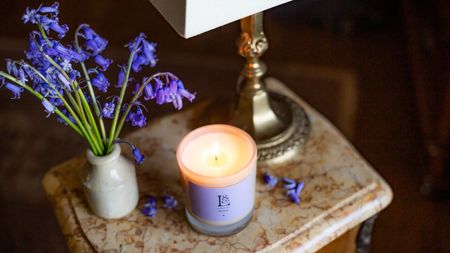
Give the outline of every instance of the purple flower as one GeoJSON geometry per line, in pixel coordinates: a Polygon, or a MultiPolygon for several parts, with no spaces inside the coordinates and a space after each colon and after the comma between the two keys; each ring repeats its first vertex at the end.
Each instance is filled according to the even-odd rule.
{"type": "Polygon", "coordinates": [[[155,93],[154,92],[151,84],[147,84],[144,89],[144,95],[145,93],[144,99],[146,100],[150,100],[154,98],[155,97],[155,93]]]}
{"type": "Polygon", "coordinates": [[[64,105],[63,101],[59,98],[57,97],[51,97],[47,99],[49,100],[48,101],[55,107],[64,105]]]}
{"type": "Polygon", "coordinates": [[[144,215],[149,217],[151,218],[155,217],[155,216],[157,212],[157,201],[155,197],[151,196],[150,196],[146,203],[145,202],[143,209],[142,207],[141,211],[144,215]]]}
{"type": "Polygon", "coordinates": [[[106,71],[111,63],[112,63],[112,61],[111,59],[107,59],[100,55],[96,55],[95,57],[94,55],[94,59],[97,64],[102,68],[102,71],[106,71]]]}
{"type": "Polygon", "coordinates": [[[50,14],[54,16],[55,17],[58,15],[59,11],[59,4],[60,3],[56,2],[52,5],[50,6],[40,6],[39,8],[35,9],[30,9],[28,6],[25,13],[22,17],[22,19],[25,24],[30,23],[34,24],[38,23],[39,19],[42,15],[43,14],[50,14]]]}
{"type": "Polygon", "coordinates": [[[176,199],[172,196],[168,195],[162,197],[164,204],[163,206],[168,209],[172,209],[176,207],[178,203],[176,199]]]}
{"type": "MultiPolygon", "coordinates": [[[[195,94],[192,93],[185,89],[183,83],[175,76],[169,73],[159,74],[165,76],[168,81],[166,87],[161,79],[157,78],[154,79],[155,83],[154,88],[149,84],[145,87],[144,92],[145,94],[144,99],[146,100],[155,99],[156,104],[160,104],[172,103],[174,107],[179,110],[183,108],[183,98],[187,98],[191,103],[195,98],[195,94]]],[[[144,77],[144,84],[146,81],[144,77]]]]}
{"type": "Polygon", "coordinates": [[[132,65],[132,69],[134,72],[138,72],[141,71],[143,65],[145,65],[146,58],[141,55],[136,55],[133,59],[132,65]]]}
{"type": "Polygon", "coordinates": [[[195,93],[192,93],[185,89],[183,84],[181,80],[177,80],[178,91],[179,95],[180,95],[185,98],[189,101],[192,102],[195,98],[195,93]]]}
{"type": "Polygon", "coordinates": [[[7,66],[7,71],[8,73],[13,75],[16,76],[19,74],[19,71],[16,65],[12,60],[8,59],[6,60],[7,66]]]}
{"type": "Polygon", "coordinates": [[[35,24],[37,23],[37,18],[38,20],[39,15],[35,9],[30,9],[29,6],[26,10],[25,14],[22,17],[22,21],[23,19],[24,24],[30,23],[35,24]]]}
{"type": "MultiPolygon", "coordinates": [[[[67,110],[66,109],[62,109],[61,112],[67,116],[69,120],[73,123],[75,123],[75,120],[71,114],[68,114],[67,110]]],[[[58,115],[57,120],[57,122],[61,123],[65,125],[67,125],[67,122],[60,117],[58,115]]]]}
{"type": "Polygon", "coordinates": [[[140,165],[144,162],[145,158],[144,156],[136,146],[132,145],[132,151],[136,164],[140,165]]]}
{"type": "Polygon", "coordinates": [[[108,44],[107,40],[101,37],[92,29],[88,26],[88,25],[85,24],[81,25],[83,28],[82,32],[84,33],[80,34],[86,39],[85,45],[87,49],[91,50],[94,55],[97,55],[103,51],[104,51],[108,44]]]}
{"type": "Polygon", "coordinates": [[[143,66],[148,66],[152,67],[156,66],[157,61],[156,52],[156,43],[150,42],[146,40],[146,35],[142,33],[133,40],[133,41],[126,45],[126,46],[130,48],[130,51],[134,52],[135,56],[133,57],[132,66],[132,70],[135,72],[139,72],[143,66]]]}
{"type": "Polygon", "coordinates": [[[47,100],[48,99],[43,98],[42,101],[43,106],[44,106],[45,110],[48,114],[47,117],[49,117],[53,112],[54,114],[55,106],[51,103],[47,100]]]}
{"type": "Polygon", "coordinates": [[[6,81],[5,88],[7,89],[13,93],[13,97],[10,99],[19,99],[21,98],[21,94],[24,90],[23,88],[14,84],[7,82],[6,81]]]}
{"type": "Polygon", "coordinates": [[[69,30],[69,27],[66,25],[61,25],[56,22],[53,22],[49,24],[50,30],[51,28],[54,32],[58,33],[58,37],[62,39],[69,30]]]}
{"type": "Polygon", "coordinates": [[[63,84],[66,89],[70,90],[71,87],[70,86],[71,83],[68,81],[66,77],[64,77],[60,72],[59,74],[58,72],[57,77],[61,84],[63,84]]]}
{"type": "Polygon", "coordinates": [[[296,181],[292,179],[288,178],[283,178],[284,188],[287,189],[292,189],[296,187],[296,181]]]}
{"type": "Polygon", "coordinates": [[[167,87],[163,87],[163,88],[157,90],[156,93],[156,103],[161,105],[162,104],[169,102],[172,102],[168,99],[170,98],[168,91],[169,92],[171,91],[168,89],[164,89],[167,87]]]}
{"type": "Polygon", "coordinates": [[[40,35],[39,35],[35,33],[30,33],[29,49],[25,52],[27,59],[31,60],[33,64],[38,65],[44,65],[48,62],[47,61],[43,56],[40,51],[38,47],[38,45],[34,39],[37,37],[40,39],[40,35]]]}
{"type": "Polygon", "coordinates": [[[25,84],[28,80],[25,75],[25,71],[21,68],[20,70],[19,68],[19,73],[18,77],[19,81],[25,84]]]}
{"type": "Polygon", "coordinates": [[[118,78],[118,82],[116,86],[114,87],[122,87],[123,83],[125,80],[125,71],[126,70],[122,69],[119,71],[118,78]]]}
{"type": "Polygon", "coordinates": [[[42,6],[39,8],[39,12],[43,14],[48,14],[46,13],[51,14],[49,13],[53,14],[58,15],[59,12],[58,7],[59,9],[59,4],[60,3],[56,2],[51,6],[42,6]]]}
{"type": "Polygon", "coordinates": [[[79,62],[83,61],[87,59],[87,57],[85,54],[79,53],[73,50],[69,47],[64,47],[61,43],[57,41],[53,41],[53,43],[51,47],[49,44],[45,44],[42,46],[45,53],[50,56],[56,56],[62,58],[65,66],[67,68],[69,62],[79,62]]]}
{"type": "Polygon", "coordinates": [[[278,182],[278,178],[269,174],[270,173],[265,172],[263,175],[263,180],[266,186],[270,188],[272,188],[276,186],[278,182]]]}
{"type": "Polygon", "coordinates": [[[105,92],[106,92],[108,87],[109,87],[109,82],[107,78],[105,77],[103,73],[99,72],[96,77],[92,79],[92,85],[93,85],[99,89],[100,91],[105,92]]]}
{"type": "Polygon", "coordinates": [[[151,67],[155,67],[157,62],[156,53],[156,46],[157,44],[153,42],[149,42],[145,40],[142,43],[142,51],[146,61],[146,65],[148,65],[151,67]]]}
{"type": "Polygon", "coordinates": [[[41,25],[44,30],[48,32],[50,29],[57,33],[59,38],[63,38],[68,31],[69,29],[70,28],[66,25],[60,25],[58,22],[58,18],[55,16],[49,18],[48,16],[42,15],[35,15],[34,18],[37,19],[37,23],[41,25]]]}
{"type": "Polygon", "coordinates": [[[131,121],[132,126],[136,126],[140,128],[146,125],[146,118],[143,114],[143,112],[141,108],[139,107],[138,106],[135,112],[129,112],[126,119],[127,122],[131,121]]]}
{"type": "Polygon", "coordinates": [[[300,196],[302,189],[303,191],[304,186],[304,182],[298,182],[294,188],[289,189],[286,193],[286,194],[294,203],[299,204],[300,202],[300,196]]]}
{"type": "Polygon", "coordinates": [[[108,118],[112,119],[114,114],[115,106],[114,100],[110,102],[106,102],[103,107],[102,110],[102,115],[104,118],[108,118]]]}

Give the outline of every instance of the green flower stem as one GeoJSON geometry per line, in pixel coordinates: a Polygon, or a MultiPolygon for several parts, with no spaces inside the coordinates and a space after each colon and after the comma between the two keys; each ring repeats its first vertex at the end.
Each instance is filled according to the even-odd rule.
{"type": "MultiPolygon", "coordinates": [[[[76,98],[77,96],[78,103],[74,101],[73,96],[71,99],[71,94],[67,93],[70,100],[78,114],[81,117],[82,125],[86,128],[90,135],[90,138],[95,142],[97,147],[99,146],[98,144],[98,140],[95,139],[95,137],[92,132],[91,127],[88,123],[86,118],[84,115],[83,107],[79,98],[78,92],[79,93],[84,97],[84,95],[78,87],[76,87],[70,79],[67,74],[51,57],[46,54],[45,53],[42,48],[36,40],[34,38],[34,41],[38,47],[43,56],[54,66],[58,69],[63,76],[71,83],[70,85],[71,87],[74,91],[76,98]]],[[[39,24],[39,28],[41,32],[41,33],[49,44],[51,43],[46,36],[45,32],[44,31],[40,25],[39,24]]],[[[74,117],[75,119],[75,113],[72,113],[74,117]]],[[[48,84],[51,85],[51,83],[47,81],[48,84]]],[[[38,71],[34,70],[35,72],[39,73],[38,71]]],[[[55,90],[53,86],[52,88],[55,90]]]]}
{"type": "Polygon", "coordinates": [[[92,98],[92,102],[94,109],[94,111],[97,117],[99,123],[103,141],[106,145],[106,133],[104,124],[103,119],[101,114],[100,109],[97,103],[97,100],[95,95],[94,90],[92,86],[91,80],[87,71],[85,64],[82,61],[81,64],[82,70],[84,74],[88,85],[88,89],[91,97],[92,98]]]}
{"type": "MultiPolygon", "coordinates": [[[[76,114],[60,92],[55,88],[51,82],[44,76],[32,66],[27,63],[21,62],[16,62],[21,65],[24,65],[32,70],[45,82],[55,91],[57,95],[61,100],[68,111],[73,117],[83,132],[83,133],[87,132],[85,128],[85,125],[82,124],[82,120],[80,121],[76,114]]],[[[85,137],[89,139],[88,141],[90,145],[93,141],[92,142],[92,137],[89,135],[85,135],[87,136],[85,137]]],[[[30,88],[30,89],[34,91],[34,90],[30,88]]],[[[97,147],[98,149],[98,145],[96,145],[97,147]]]]}
{"type": "MultiPolygon", "coordinates": [[[[81,110],[82,106],[81,100],[80,99],[77,93],[75,93],[76,100],[77,102],[77,106],[74,106],[76,110],[79,114],[81,118],[85,121],[86,121],[86,117],[83,110],[81,110]]],[[[46,42],[51,46],[53,46],[53,43],[49,40],[45,31],[40,23],[38,23],[38,26],[40,33],[46,42]]],[[[37,44],[41,53],[46,56],[47,59],[49,60],[49,59],[53,61],[53,59],[45,54],[42,49],[42,48],[36,40],[33,41],[37,44]]],[[[72,102],[74,101],[73,96],[71,100],[71,98],[68,99],[72,102]]],[[[72,85],[72,81],[71,84],[71,88],[74,89],[76,88],[72,85]]],[[[68,94],[68,96],[72,96],[71,94],[68,94]]]]}
{"type": "MultiPolygon", "coordinates": [[[[106,141],[107,141],[105,128],[102,116],[100,110],[99,105],[98,107],[97,101],[94,90],[92,86],[91,80],[87,71],[87,69],[83,61],[80,64],[82,68],[83,73],[86,79],[88,85],[88,89],[91,97],[93,106],[98,119],[102,136],[103,140],[106,146],[106,141]]],[[[79,32],[82,27],[83,26],[80,26],[76,29],[75,34],[75,46],[80,54],[82,51],[79,45],[79,41],[78,38],[79,32]]]]}
{"type": "Polygon", "coordinates": [[[83,105],[87,112],[88,119],[91,124],[93,127],[97,140],[98,144],[99,143],[102,155],[106,155],[105,151],[105,147],[101,137],[95,120],[93,116],[92,112],[88,103],[83,93],[80,90],[83,105]]]}
{"type": "Polygon", "coordinates": [[[48,61],[59,70],[61,74],[70,82],[74,90],[76,96],[78,93],[80,98],[81,98],[82,106],[79,111],[86,110],[87,116],[89,123],[85,119],[82,118],[84,125],[88,131],[91,135],[93,141],[97,147],[100,151],[100,155],[104,153],[104,146],[102,141],[97,127],[88,103],[81,89],[80,90],[77,81],[71,82],[70,78],[64,70],[49,56],[43,52],[41,48],[41,52],[48,61]],[[92,134],[92,128],[95,131],[92,134]]]}
{"type": "Polygon", "coordinates": [[[161,72],[163,73],[158,73],[153,75],[145,80],[145,82],[141,85],[139,89],[135,94],[128,105],[119,122],[117,129],[116,134],[114,137],[114,139],[118,138],[118,134],[121,132],[122,128],[127,116],[130,111],[132,106],[137,100],[140,96],[145,88],[145,86],[149,83],[155,78],[159,76],[169,75],[173,75],[171,73],[167,72],[161,72]]]}
{"type": "Polygon", "coordinates": [[[127,86],[129,78],[132,63],[135,53],[134,49],[129,56],[126,74],[125,78],[122,84],[121,90],[119,98],[119,101],[116,107],[115,106],[114,116],[110,131],[109,139],[107,147],[107,153],[111,152],[113,145],[112,145],[115,139],[115,136],[118,136],[120,132],[116,132],[117,123],[122,105],[123,100],[127,86]]]}
{"type": "MultiPolygon", "coordinates": [[[[77,115],[73,110],[69,104],[64,98],[60,92],[54,87],[52,83],[48,80],[38,71],[32,66],[26,63],[18,62],[16,62],[22,65],[26,65],[26,66],[34,71],[42,79],[55,91],[57,95],[63,102],[65,106],[69,112],[74,118],[77,122],[82,130],[87,130],[87,131],[90,135],[86,136],[87,139],[88,137],[91,141],[90,142],[94,143],[94,144],[98,150],[101,150],[100,147],[92,135],[92,132],[90,131],[90,127],[85,118],[82,117],[81,120],[77,117],[77,115]]],[[[76,102],[74,101],[72,96],[69,96],[69,99],[76,109],[76,102]]],[[[50,60],[54,61],[47,55],[42,52],[45,57],[50,58],[49,60],[50,60]]],[[[66,92],[67,95],[71,94],[68,92],[66,92]]]]}
{"type": "MultiPolygon", "coordinates": [[[[51,57],[44,53],[41,46],[35,41],[38,46],[40,51],[51,64],[57,68],[60,72],[71,84],[71,86],[74,91],[76,99],[77,99],[78,107],[80,107],[79,113],[84,125],[91,135],[92,139],[95,144],[99,149],[101,154],[105,153],[104,152],[104,145],[99,132],[88,103],[83,93],[79,87],[77,82],[72,82],[70,78],[67,74],[51,57]],[[86,115],[84,115],[84,109],[86,112],[88,120],[86,120],[86,115]],[[95,134],[95,136],[92,132],[92,128],[95,134]],[[89,125],[87,121],[89,121],[89,125]]],[[[38,24],[39,29],[41,34],[46,41],[51,45],[53,44],[51,42],[48,38],[41,24],[38,24]]]]}
{"type": "MultiPolygon", "coordinates": [[[[0,76],[2,76],[7,79],[15,83],[23,88],[32,94],[36,97],[41,101],[46,98],[44,96],[27,85],[21,82],[12,76],[2,71],[0,71],[0,76]]],[[[55,113],[63,119],[72,129],[76,131],[79,135],[84,136],[83,131],[69,119],[57,108],[55,106],[55,113]]]]}

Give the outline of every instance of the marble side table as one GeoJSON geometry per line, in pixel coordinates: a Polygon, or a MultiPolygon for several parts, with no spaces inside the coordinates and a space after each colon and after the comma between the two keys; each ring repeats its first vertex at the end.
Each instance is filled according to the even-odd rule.
{"type": "Polygon", "coordinates": [[[253,219],[245,229],[237,234],[227,237],[211,237],[199,234],[192,229],[186,220],[182,203],[173,210],[159,209],[155,218],[147,218],[138,211],[143,205],[149,195],[159,196],[170,194],[181,200],[182,194],[175,154],[176,145],[188,131],[190,120],[195,114],[201,104],[178,113],[150,121],[149,126],[132,133],[127,139],[139,146],[147,158],[144,164],[137,168],[140,197],[138,208],[124,218],[117,220],[104,220],[93,215],[88,208],[78,177],[78,171],[86,162],[84,156],[76,157],[57,166],[48,171],[43,180],[45,190],[54,207],[57,218],[71,252],[203,252],[324,252],[330,252],[325,245],[338,242],[344,233],[352,241],[356,239],[357,252],[365,252],[370,242],[370,234],[375,216],[392,201],[392,192],[389,186],[340,133],[322,116],[279,82],[273,80],[268,83],[268,88],[288,96],[305,107],[311,121],[312,131],[308,142],[295,159],[281,166],[273,167],[258,166],[255,212],[253,219]],[[301,204],[297,205],[290,202],[284,196],[282,186],[267,190],[261,179],[261,174],[265,171],[280,177],[289,177],[304,181],[305,187],[301,196],[301,204]]]}

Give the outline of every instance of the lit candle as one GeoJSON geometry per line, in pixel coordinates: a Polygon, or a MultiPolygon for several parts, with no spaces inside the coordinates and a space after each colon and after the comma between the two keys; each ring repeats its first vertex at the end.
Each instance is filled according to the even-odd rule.
{"type": "Polygon", "coordinates": [[[253,212],[255,190],[256,164],[257,151],[255,142],[244,130],[228,125],[209,125],[197,129],[189,133],[180,143],[177,150],[177,156],[184,187],[187,218],[191,225],[198,231],[211,235],[226,235],[234,233],[242,229],[251,219],[253,212]]]}

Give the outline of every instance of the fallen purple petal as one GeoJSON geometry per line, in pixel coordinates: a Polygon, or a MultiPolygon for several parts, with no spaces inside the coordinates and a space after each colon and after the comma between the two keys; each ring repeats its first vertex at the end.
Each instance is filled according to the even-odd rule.
{"type": "Polygon", "coordinates": [[[272,188],[276,186],[278,182],[278,178],[269,174],[270,173],[265,172],[263,175],[263,180],[266,186],[270,188],[272,188]]]}

